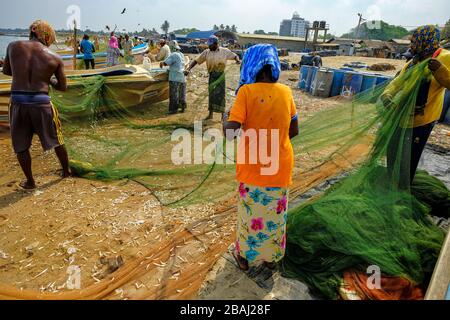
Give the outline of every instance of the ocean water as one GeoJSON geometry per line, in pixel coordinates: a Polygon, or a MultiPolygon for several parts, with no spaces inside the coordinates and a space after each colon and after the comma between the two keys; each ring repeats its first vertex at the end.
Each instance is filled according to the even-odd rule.
{"type": "Polygon", "coordinates": [[[9,43],[19,40],[26,40],[26,38],[11,36],[0,36],[0,58],[4,58],[6,54],[6,50],[9,43]]]}

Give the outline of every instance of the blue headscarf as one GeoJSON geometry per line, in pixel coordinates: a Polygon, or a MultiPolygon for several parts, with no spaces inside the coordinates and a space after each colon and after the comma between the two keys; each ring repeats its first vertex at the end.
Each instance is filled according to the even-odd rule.
{"type": "Polygon", "coordinates": [[[240,82],[237,90],[236,94],[243,85],[255,83],[257,74],[260,72],[265,65],[270,65],[272,70],[272,76],[277,82],[281,72],[281,66],[280,61],[278,56],[278,52],[277,48],[273,45],[267,44],[259,44],[254,46],[253,46],[247,50],[243,59],[240,82]]]}
{"type": "Polygon", "coordinates": [[[213,35],[209,37],[207,42],[208,46],[210,46],[214,44],[219,42],[219,41],[218,37],[217,37],[213,35]]]}

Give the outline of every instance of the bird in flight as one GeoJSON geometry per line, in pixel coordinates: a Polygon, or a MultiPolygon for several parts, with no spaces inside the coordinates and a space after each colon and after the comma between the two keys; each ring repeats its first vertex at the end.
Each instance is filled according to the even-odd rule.
{"type": "Polygon", "coordinates": [[[124,8],[121,14],[125,14],[126,12],[126,8],[124,8]]]}

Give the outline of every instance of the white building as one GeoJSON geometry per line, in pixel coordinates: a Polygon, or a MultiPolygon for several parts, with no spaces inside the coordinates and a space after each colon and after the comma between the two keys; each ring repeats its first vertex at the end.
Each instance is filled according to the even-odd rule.
{"type": "Polygon", "coordinates": [[[306,28],[309,27],[309,21],[307,21],[303,18],[301,18],[299,14],[295,12],[291,21],[291,34],[289,35],[296,37],[305,38],[307,32],[306,28]]]}

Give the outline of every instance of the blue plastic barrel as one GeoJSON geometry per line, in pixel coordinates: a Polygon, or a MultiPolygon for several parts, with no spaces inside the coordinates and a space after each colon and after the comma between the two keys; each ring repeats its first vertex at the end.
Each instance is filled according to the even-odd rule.
{"type": "Polygon", "coordinates": [[[363,81],[363,76],[361,73],[351,72],[347,72],[344,76],[342,82],[342,88],[341,95],[346,96],[353,96],[359,93],[361,90],[362,85],[363,81]]]}
{"type": "Polygon", "coordinates": [[[391,77],[385,76],[379,76],[377,77],[377,81],[376,85],[379,85],[387,81],[391,80],[391,77]]]}
{"type": "Polygon", "coordinates": [[[378,77],[374,74],[363,74],[363,80],[361,88],[361,92],[367,91],[368,90],[372,90],[376,87],[377,83],[377,79],[378,77]]]}
{"type": "Polygon", "coordinates": [[[319,69],[318,67],[313,67],[312,66],[311,71],[308,76],[306,87],[306,91],[310,93],[312,93],[312,85],[314,82],[316,76],[319,69]]]}
{"type": "Polygon", "coordinates": [[[334,72],[331,70],[323,68],[322,68],[318,70],[314,80],[311,85],[311,95],[319,97],[327,98],[331,95],[330,94],[332,83],[334,72]]]}
{"type": "Polygon", "coordinates": [[[307,81],[308,73],[311,67],[309,66],[302,66],[300,70],[300,74],[299,87],[301,90],[305,90],[306,89],[306,85],[307,81]]]}
{"type": "Polygon", "coordinates": [[[332,86],[330,96],[332,97],[337,96],[341,94],[342,86],[342,82],[344,77],[345,71],[337,69],[333,69],[334,73],[332,86]]]}

